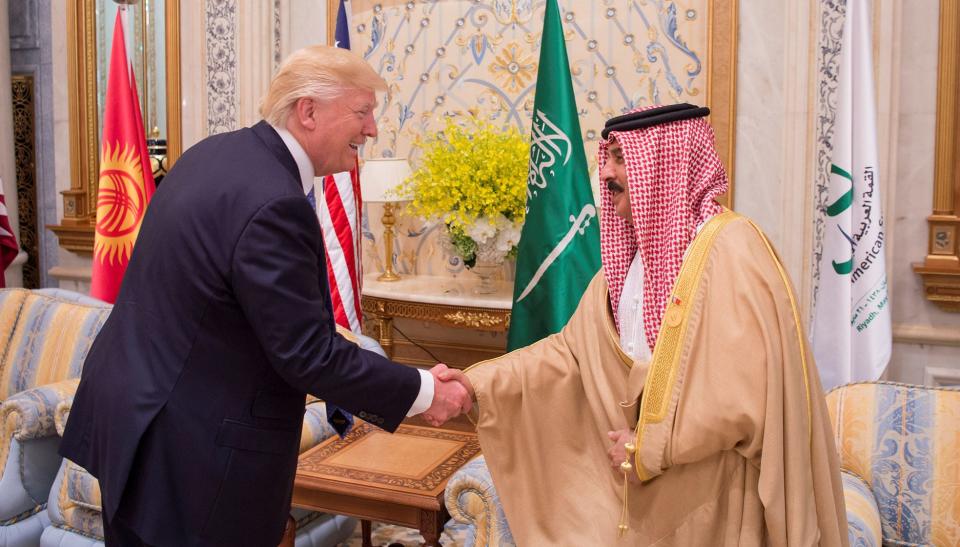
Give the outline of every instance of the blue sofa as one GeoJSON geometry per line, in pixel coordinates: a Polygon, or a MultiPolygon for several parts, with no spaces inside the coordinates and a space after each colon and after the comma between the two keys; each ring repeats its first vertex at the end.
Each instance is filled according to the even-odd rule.
{"type": "MultiPolygon", "coordinates": [[[[84,360],[96,336],[109,314],[110,305],[84,295],[59,289],[2,289],[0,293],[0,547],[34,547],[38,545],[71,547],[103,544],[99,488],[96,480],[80,467],[60,457],[57,450],[84,360]]],[[[356,526],[355,519],[294,509],[291,514],[297,522],[296,547],[326,547],[347,540],[356,526]]],[[[327,422],[323,402],[311,401],[306,407],[300,452],[335,434],[327,422]]],[[[360,346],[383,353],[378,343],[367,337],[352,337],[360,346]]]]}
{"type": "MultiPolygon", "coordinates": [[[[881,382],[867,382],[840,386],[827,394],[826,399],[840,459],[850,545],[864,547],[929,545],[944,546],[960,545],[960,388],[938,388],[881,382]]],[[[445,493],[446,508],[455,520],[470,527],[471,546],[511,546],[515,544],[482,455],[460,470],[448,482],[445,493]]]]}

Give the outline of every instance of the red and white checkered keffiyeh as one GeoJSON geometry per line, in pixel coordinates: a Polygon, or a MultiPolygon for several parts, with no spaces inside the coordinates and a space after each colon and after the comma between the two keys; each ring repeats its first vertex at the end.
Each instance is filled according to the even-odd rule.
{"type": "MultiPolygon", "coordinates": [[[[625,163],[633,225],[616,215],[610,193],[603,184],[601,210],[601,257],[615,319],[619,330],[618,307],[628,269],[639,247],[644,270],[643,289],[643,319],[648,345],[653,350],[670,293],[679,274],[684,253],[695,236],[699,225],[723,210],[714,198],[728,191],[728,179],[714,146],[714,131],[703,117],[663,124],[632,131],[612,131],[607,141],[601,141],[599,148],[599,169],[603,170],[608,145],[615,140],[620,144],[625,163]]],[[[656,107],[648,106],[632,111],[637,112],[656,107]]]]}

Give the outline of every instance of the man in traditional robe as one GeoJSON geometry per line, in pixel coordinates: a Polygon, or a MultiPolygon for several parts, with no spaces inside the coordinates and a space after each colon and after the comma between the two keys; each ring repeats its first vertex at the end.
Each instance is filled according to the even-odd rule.
{"type": "Polygon", "coordinates": [[[800,314],[788,277],[769,241],[755,224],[714,201],[728,189],[728,180],[714,147],[712,129],[703,118],[709,111],[688,104],[638,110],[608,121],[600,146],[599,163],[602,184],[601,237],[602,270],[592,281],[563,331],[497,359],[477,364],[466,371],[479,405],[478,428],[482,448],[513,534],[519,545],[617,545],[619,540],[629,545],[846,545],[848,540],[838,460],[818,375],[800,321],[800,314]]]}

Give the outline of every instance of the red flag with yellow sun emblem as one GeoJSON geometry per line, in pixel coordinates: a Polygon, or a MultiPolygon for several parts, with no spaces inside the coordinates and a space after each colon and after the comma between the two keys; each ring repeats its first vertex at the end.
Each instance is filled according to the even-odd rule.
{"type": "Polygon", "coordinates": [[[127,55],[121,14],[118,10],[115,25],[105,100],[92,274],[91,295],[102,300],[113,303],[119,290],[148,203],[155,190],[135,81],[127,55]]]}

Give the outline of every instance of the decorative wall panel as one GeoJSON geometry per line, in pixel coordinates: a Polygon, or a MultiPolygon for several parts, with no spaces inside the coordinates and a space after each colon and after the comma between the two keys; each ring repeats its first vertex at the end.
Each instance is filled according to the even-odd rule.
{"type": "Polygon", "coordinates": [[[23,266],[22,274],[23,288],[40,288],[40,274],[38,224],[38,213],[35,134],[36,130],[34,79],[31,75],[12,75],[12,104],[14,144],[14,156],[16,175],[17,199],[19,226],[19,242],[21,249],[27,253],[27,261],[23,266]]]}
{"type": "MultiPolygon", "coordinates": [[[[476,116],[503,126],[515,126],[528,134],[533,106],[545,0],[352,0],[351,43],[387,81],[389,87],[377,114],[379,138],[366,146],[364,157],[410,157],[414,167],[418,161],[412,146],[418,137],[435,132],[447,118],[476,116]]],[[[720,33],[731,50],[736,46],[735,5],[730,2],[642,0],[559,0],[584,144],[591,172],[595,169],[597,144],[604,120],[642,105],[684,102],[709,105],[731,121],[732,104],[710,104],[711,85],[732,95],[733,56],[724,57],[725,81],[710,81],[717,72],[710,70],[711,45],[720,33]],[[713,14],[724,9],[729,28],[711,28],[713,14]]],[[[399,272],[429,274],[461,272],[464,265],[455,257],[443,256],[435,240],[437,226],[401,216],[395,262],[399,272]]],[[[382,247],[375,244],[382,231],[379,225],[379,206],[367,206],[365,231],[367,272],[382,268],[382,247]]],[[[729,170],[732,156],[731,124],[718,131],[729,170]]]]}
{"type": "MultiPolygon", "coordinates": [[[[413,140],[442,126],[444,117],[475,115],[506,126],[511,124],[529,132],[535,87],[545,1],[541,0],[436,0],[397,2],[369,0],[353,0],[352,45],[381,73],[391,86],[378,114],[379,139],[364,153],[368,157],[409,156],[413,140]]],[[[660,0],[560,0],[561,11],[587,155],[595,165],[595,144],[606,119],[641,105],[681,102],[705,104],[707,97],[708,6],[705,1],[682,4],[660,0]]]]}
{"type": "Polygon", "coordinates": [[[206,0],[205,13],[206,52],[207,132],[210,135],[237,129],[238,94],[236,85],[237,79],[237,0],[206,0]]]}
{"type": "Polygon", "coordinates": [[[830,161],[833,154],[833,130],[838,100],[837,93],[837,81],[841,52],[843,28],[846,0],[822,0],[820,4],[818,56],[817,60],[816,117],[815,135],[816,143],[816,165],[814,185],[814,235],[812,265],[812,291],[810,313],[815,309],[820,276],[819,267],[822,251],[829,186],[830,161]]]}

